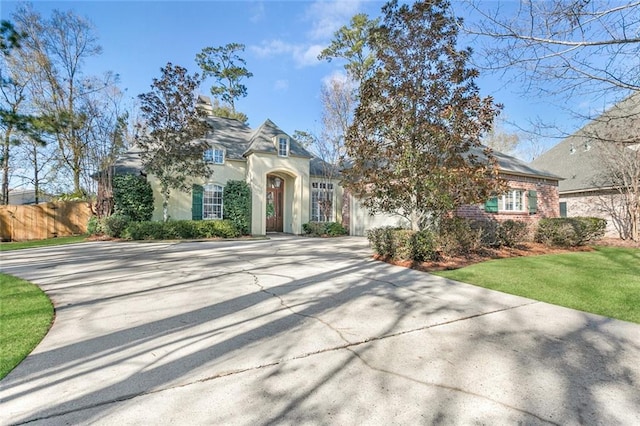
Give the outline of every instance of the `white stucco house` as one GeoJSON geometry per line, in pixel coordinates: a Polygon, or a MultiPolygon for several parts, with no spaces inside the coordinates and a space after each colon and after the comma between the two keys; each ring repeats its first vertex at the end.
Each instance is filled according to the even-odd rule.
{"type": "MultiPolygon", "coordinates": [[[[236,120],[209,115],[206,119],[210,129],[204,139],[209,147],[203,154],[212,172],[208,180],[193,179],[191,192],[171,191],[168,209],[169,217],[174,220],[215,220],[224,218],[223,188],[231,180],[246,181],[250,187],[252,195],[251,234],[264,235],[270,232],[303,234],[303,224],[310,222],[339,222],[353,235],[364,235],[368,229],[380,226],[408,226],[407,220],[400,215],[386,214],[372,214],[355,198],[343,190],[338,172],[326,173],[333,167],[315,157],[298,142],[269,119],[254,129],[236,120]]],[[[499,220],[510,218],[532,221],[542,217],[557,216],[557,177],[534,169],[512,157],[497,153],[501,173],[514,188],[503,199],[517,198],[517,202],[504,202],[499,209],[497,201],[491,209],[487,205],[467,206],[458,213],[470,218],[489,217],[499,220]]],[[[157,181],[153,175],[146,175],[142,169],[139,154],[134,147],[115,162],[115,174],[144,174],[153,187],[155,203],[153,220],[162,220],[162,199],[157,181]]],[[[201,96],[198,101],[200,109],[210,109],[209,99],[201,96]]]]}

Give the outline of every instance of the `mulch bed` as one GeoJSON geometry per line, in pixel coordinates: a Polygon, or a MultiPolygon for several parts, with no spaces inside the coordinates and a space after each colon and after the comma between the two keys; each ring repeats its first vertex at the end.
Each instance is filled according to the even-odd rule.
{"type": "MultiPolygon", "coordinates": [[[[593,251],[592,246],[586,246],[570,248],[549,247],[539,243],[525,243],[513,248],[502,248],[494,249],[488,248],[479,253],[475,253],[464,256],[446,257],[438,261],[417,262],[415,261],[402,261],[385,258],[378,255],[374,255],[375,259],[396,265],[427,272],[457,269],[477,263],[493,259],[498,259],[515,257],[577,252],[584,252],[593,251]]],[[[609,246],[635,248],[640,248],[640,244],[631,241],[627,241],[613,238],[606,238],[598,241],[597,246],[609,246]]]]}

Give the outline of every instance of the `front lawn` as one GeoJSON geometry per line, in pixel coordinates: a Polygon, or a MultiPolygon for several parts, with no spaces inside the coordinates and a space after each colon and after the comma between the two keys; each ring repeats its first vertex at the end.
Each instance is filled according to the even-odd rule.
{"type": "Polygon", "coordinates": [[[455,270],[435,272],[439,276],[541,301],[623,320],[640,323],[640,250],[631,248],[607,247],[596,247],[594,251],[511,258],[487,261],[455,270]]]}
{"type": "Polygon", "coordinates": [[[47,246],[51,246],[69,244],[82,242],[86,241],[87,237],[86,235],[81,235],[79,236],[74,236],[53,238],[41,240],[35,240],[20,242],[0,242],[0,251],[6,251],[30,248],[47,246]]]}
{"type": "Polygon", "coordinates": [[[18,278],[5,274],[0,274],[0,380],[4,377],[31,352],[46,334],[53,320],[54,311],[50,300],[39,287],[33,284],[18,278]]]}

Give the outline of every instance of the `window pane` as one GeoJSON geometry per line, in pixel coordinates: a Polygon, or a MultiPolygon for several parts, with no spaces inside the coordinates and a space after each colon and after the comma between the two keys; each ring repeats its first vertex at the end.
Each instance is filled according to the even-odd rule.
{"type": "Polygon", "coordinates": [[[203,219],[223,219],[223,187],[219,185],[208,185],[204,187],[203,200],[203,219]]]}
{"type": "Polygon", "coordinates": [[[288,150],[288,139],[286,138],[279,138],[278,153],[279,156],[287,156],[288,150]]]}
{"type": "Polygon", "coordinates": [[[204,151],[203,158],[204,156],[204,161],[208,163],[212,163],[214,160],[214,154],[212,149],[207,149],[204,151]]]}
{"type": "Polygon", "coordinates": [[[217,164],[223,164],[224,160],[224,151],[219,149],[215,149],[213,153],[213,162],[217,164]]]}

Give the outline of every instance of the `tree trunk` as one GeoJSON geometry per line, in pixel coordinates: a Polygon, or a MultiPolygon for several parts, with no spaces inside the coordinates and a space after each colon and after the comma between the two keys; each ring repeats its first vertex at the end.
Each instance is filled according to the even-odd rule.
{"type": "Polygon", "coordinates": [[[9,205],[9,166],[10,144],[10,139],[12,131],[13,126],[9,125],[6,130],[4,139],[2,156],[3,162],[2,166],[3,170],[2,193],[0,199],[2,205],[9,205]]]}
{"type": "Polygon", "coordinates": [[[163,222],[167,223],[168,219],[168,211],[169,191],[168,187],[166,185],[162,185],[162,196],[163,200],[162,204],[163,208],[163,222]]]}

